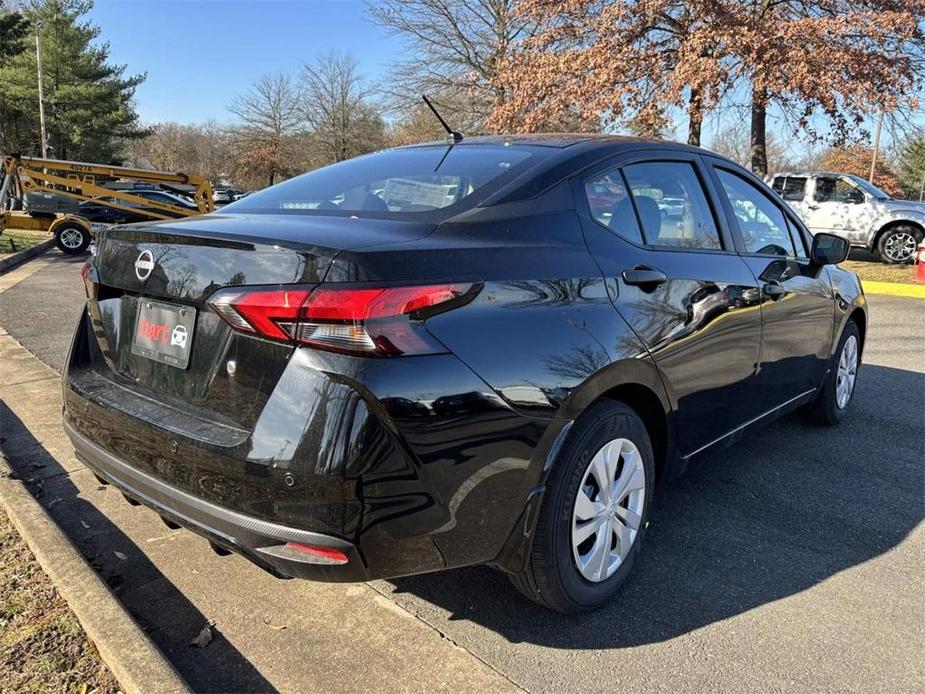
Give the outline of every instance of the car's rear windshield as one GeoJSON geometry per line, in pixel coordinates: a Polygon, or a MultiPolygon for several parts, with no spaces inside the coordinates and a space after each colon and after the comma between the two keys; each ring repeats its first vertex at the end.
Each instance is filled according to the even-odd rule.
{"type": "Polygon", "coordinates": [[[539,155],[534,149],[484,145],[415,147],[381,151],[317,169],[256,193],[223,208],[223,212],[314,214],[342,213],[389,218],[423,219],[448,217],[474,205],[527,168],[539,155]]]}

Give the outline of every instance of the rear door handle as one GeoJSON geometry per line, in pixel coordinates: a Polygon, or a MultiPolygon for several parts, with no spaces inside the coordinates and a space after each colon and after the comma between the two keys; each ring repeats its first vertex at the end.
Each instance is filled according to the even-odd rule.
{"type": "Polygon", "coordinates": [[[764,284],[763,289],[764,294],[773,300],[776,300],[786,294],[786,289],[780,284],[776,282],[771,282],[764,284]]]}
{"type": "Polygon", "coordinates": [[[648,286],[653,287],[664,283],[668,281],[667,275],[661,271],[643,266],[632,269],[623,270],[622,277],[625,284],[636,286],[648,286]]]}

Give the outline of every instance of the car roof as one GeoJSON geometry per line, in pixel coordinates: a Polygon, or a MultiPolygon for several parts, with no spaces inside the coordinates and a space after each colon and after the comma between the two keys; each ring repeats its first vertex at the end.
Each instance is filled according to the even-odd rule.
{"type": "Polygon", "coordinates": [[[673,141],[622,135],[583,133],[534,133],[530,134],[502,134],[466,137],[458,143],[448,139],[407,145],[392,150],[423,148],[471,147],[488,146],[521,147],[542,154],[532,168],[479,203],[479,207],[489,207],[532,198],[560,183],[580,171],[625,152],[642,149],[667,150],[700,155],[705,154],[724,158],[705,149],[673,141]]]}
{"type": "MultiPolygon", "coordinates": [[[[474,146],[481,145],[504,146],[522,146],[543,147],[561,149],[585,146],[617,145],[621,144],[632,145],[668,146],[701,151],[696,148],[677,142],[657,139],[599,133],[533,133],[529,134],[502,134],[465,137],[454,146],[474,146]]],[[[409,148],[443,146],[450,144],[450,140],[436,140],[408,145],[399,148],[409,148]]]]}

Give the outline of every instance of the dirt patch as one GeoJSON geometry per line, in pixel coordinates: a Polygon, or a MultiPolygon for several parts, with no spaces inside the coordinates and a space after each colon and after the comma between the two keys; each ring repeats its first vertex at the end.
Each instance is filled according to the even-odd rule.
{"type": "Polygon", "coordinates": [[[76,618],[35,559],[28,547],[18,535],[6,514],[0,511],[0,692],[47,692],[114,693],[119,691],[118,683],[101,660],[92,642],[88,639],[76,618]]]}

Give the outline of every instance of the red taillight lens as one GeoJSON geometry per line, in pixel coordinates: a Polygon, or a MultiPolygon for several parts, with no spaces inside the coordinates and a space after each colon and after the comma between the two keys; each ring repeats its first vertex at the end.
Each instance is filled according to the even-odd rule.
{"type": "Polygon", "coordinates": [[[213,307],[232,327],[245,332],[250,332],[270,339],[288,341],[293,337],[300,308],[310,294],[307,290],[259,290],[257,291],[222,292],[209,302],[213,307]]]}
{"type": "Polygon", "coordinates": [[[209,300],[209,304],[234,329],[274,340],[291,341],[337,351],[375,355],[426,354],[444,350],[420,325],[425,317],[463,303],[475,294],[473,284],[442,284],[405,287],[353,288],[322,287],[312,291],[284,289],[222,290],[209,300]]]}
{"type": "Polygon", "coordinates": [[[451,284],[447,285],[435,285],[366,289],[353,289],[319,288],[312,292],[303,308],[303,317],[310,321],[364,321],[372,319],[385,318],[414,313],[451,300],[463,295],[472,285],[451,284]]]}

